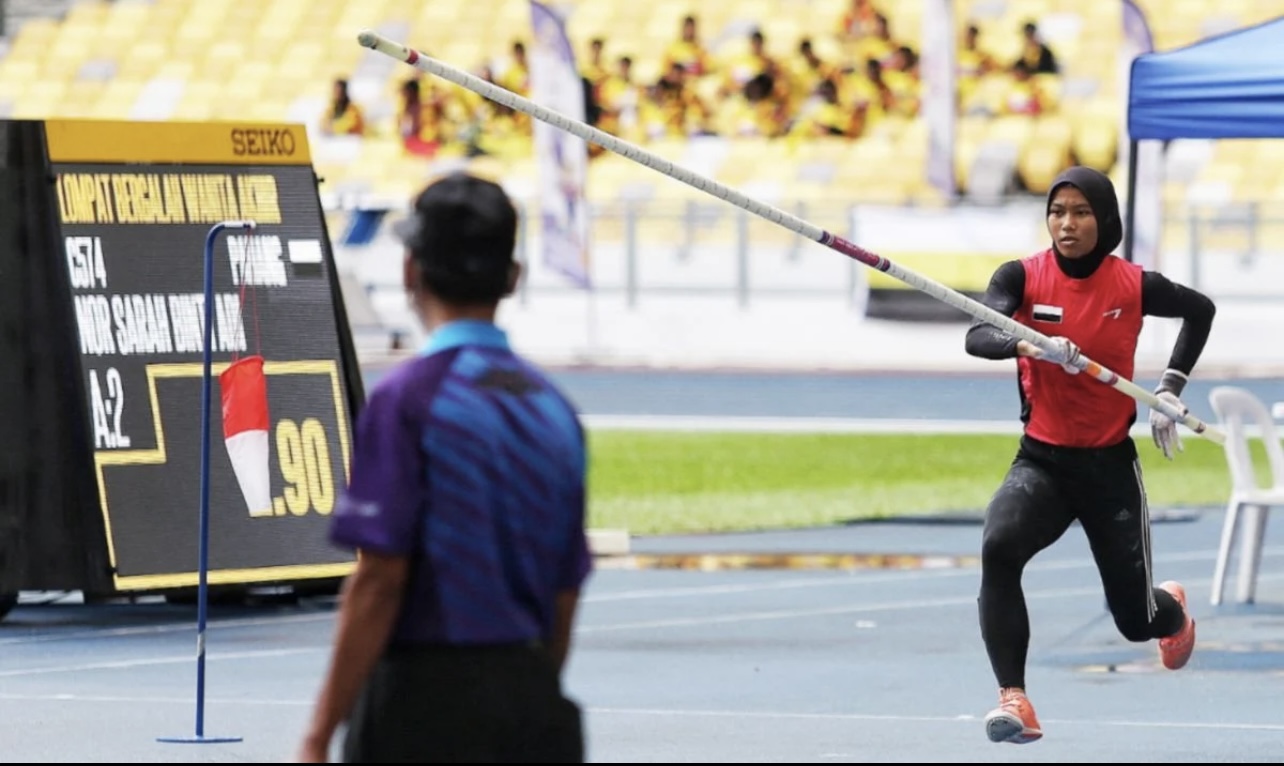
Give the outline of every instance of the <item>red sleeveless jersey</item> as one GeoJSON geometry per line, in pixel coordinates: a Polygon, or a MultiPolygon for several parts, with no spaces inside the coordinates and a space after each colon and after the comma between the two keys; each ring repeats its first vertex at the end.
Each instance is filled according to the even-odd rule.
{"type": "MultiPolygon", "coordinates": [[[[1022,259],[1025,270],[1024,298],[1013,319],[1049,337],[1062,336],[1072,340],[1086,356],[1130,380],[1134,371],[1136,346],[1142,326],[1142,268],[1113,255],[1105,258],[1099,268],[1087,279],[1068,278],[1060,269],[1051,249],[1022,259]]],[[[1135,400],[1086,374],[1070,375],[1058,365],[1025,357],[1017,358],[1021,390],[1028,413],[1025,433],[1043,442],[1066,447],[1101,447],[1118,443],[1126,437],[1138,410],[1135,400]]]]}

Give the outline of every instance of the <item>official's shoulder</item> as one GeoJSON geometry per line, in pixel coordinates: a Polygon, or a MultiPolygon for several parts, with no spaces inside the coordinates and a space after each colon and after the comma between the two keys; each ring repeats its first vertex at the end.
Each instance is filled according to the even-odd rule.
{"type": "Polygon", "coordinates": [[[454,354],[449,352],[429,355],[417,355],[401,362],[388,369],[369,389],[367,397],[370,401],[381,400],[386,402],[392,400],[403,400],[422,393],[431,380],[439,378],[444,371],[448,369],[454,354]]]}
{"type": "Polygon", "coordinates": [[[521,356],[516,356],[526,374],[539,383],[539,385],[553,397],[570,413],[578,418],[578,410],[568,394],[554,378],[550,371],[538,364],[521,356]]]}

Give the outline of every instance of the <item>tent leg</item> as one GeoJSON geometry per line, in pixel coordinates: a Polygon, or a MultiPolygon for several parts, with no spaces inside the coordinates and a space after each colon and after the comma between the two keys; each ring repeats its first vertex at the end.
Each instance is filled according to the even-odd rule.
{"type": "Polygon", "coordinates": [[[1138,156],[1138,140],[1130,140],[1129,145],[1127,191],[1124,232],[1124,259],[1129,262],[1134,262],[1134,241],[1133,230],[1135,221],[1138,156]]]}

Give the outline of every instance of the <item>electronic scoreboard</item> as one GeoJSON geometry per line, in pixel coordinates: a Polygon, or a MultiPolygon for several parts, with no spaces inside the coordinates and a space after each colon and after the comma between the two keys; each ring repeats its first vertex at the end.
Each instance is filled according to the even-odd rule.
{"type": "Polygon", "coordinates": [[[252,231],[227,230],[214,240],[208,580],[210,584],[289,583],[340,578],[351,570],[353,557],[327,542],[329,517],[347,478],[353,420],[364,395],[303,125],[52,120],[1,122],[0,188],[5,195],[0,220],[0,594],[26,590],[74,589],[96,594],[182,589],[198,583],[204,318],[204,252],[211,226],[230,219],[256,222],[252,231]],[[261,354],[268,392],[270,507],[248,508],[222,436],[218,374],[237,358],[261,354]]]}

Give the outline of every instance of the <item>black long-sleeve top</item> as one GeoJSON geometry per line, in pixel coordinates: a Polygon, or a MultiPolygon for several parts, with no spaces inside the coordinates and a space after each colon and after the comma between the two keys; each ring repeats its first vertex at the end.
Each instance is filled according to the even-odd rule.
{"type": "MultiPolygon", "coordinates": [[[[1215,313],[1215,305],[1208,297],[1193,289],[1173,282],[1159,272],[1145,271],[1142,277],[1142,314],[1151,316],[1183,319],[1182,325],[1167,366],[1187,377],[1199,359],[1210,333],[1215,313]]],[[[1023,300],[1025,284],[1025,269],[1019,261],[1010,261],[1001,265],[993,274],[982,301],[988,307],[1007,316],[1013,316],[1023,300]]],[[[977,320],[970,327],[965,340],[965,349],[968,354],[982,358],[999,360],[1016,357],[1018,339],[994,326],[977,320]]]]}

